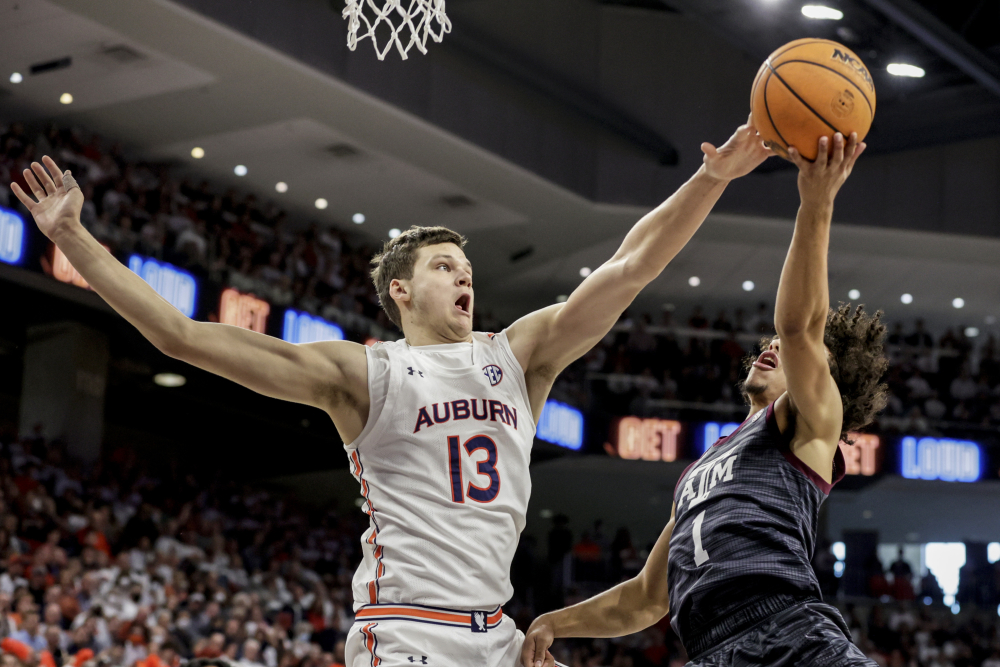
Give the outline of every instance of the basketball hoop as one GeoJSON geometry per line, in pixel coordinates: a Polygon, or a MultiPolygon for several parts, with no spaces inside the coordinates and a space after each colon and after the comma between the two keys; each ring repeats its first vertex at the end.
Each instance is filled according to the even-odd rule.
{"type": "Polygon", "coordinates": [[[354,52],[359,40],[371,37],[378,59],[383,60],[394,44],[404,60],[408,57],[408,52],[415,47],[425,56],[428,37],[439,43],[445,34],[451,32],[451,24],[445,12],[445,0],[345,0],[346,5],[342,15],[349,23],[348,48],[354,52]],[[383,49],[379,47],[376,31],[383,24],[382,31],[389,31],[389,38],[383,49]],[[365,11],[367,7],[374,16],[370,18],[365,11]],[[364,23],[366,31],[359,34],[364,23]],[[408,8],[403,7],[408,2],[408,8]]]}

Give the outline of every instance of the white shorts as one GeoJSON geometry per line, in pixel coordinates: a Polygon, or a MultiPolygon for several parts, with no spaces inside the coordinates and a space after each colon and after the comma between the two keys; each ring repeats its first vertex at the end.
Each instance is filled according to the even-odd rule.
{"type": "Polygon", "coordinates": [[[474,612],[450,610],[416,605],[369,604],[357,611],[355,623],[348,634],[346,645],[346,667],[412,667],[422,665],[430,667],[518,667],[524,636],[516,627],[514,622],[498,608],[492,611],[474,612]]]}

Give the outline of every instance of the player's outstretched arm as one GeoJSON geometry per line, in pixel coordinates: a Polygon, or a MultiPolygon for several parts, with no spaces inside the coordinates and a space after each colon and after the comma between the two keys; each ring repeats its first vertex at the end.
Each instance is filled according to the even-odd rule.
{"type": "MultiPolygon", "coordinates": [[[[829,307],[829,294],[827,260],[835,196],[850,174],[856,161],[866,147],[853,133],[848,141],[838,132],[833,139],[832,151],[827,136],[820,139],[817,160],[807,162],[794,147],[789,150],[790,158],[799,168],[798,183],[801,201],[791,244],[781,275],[775,309],[775,328],[780,340],[780,357],[785,370],[790,401],[797,418],[796,435],[803,439],[813,438],[826,444],[828,449],[838,444],[842,419],[842,407],[839,391],[831,375],[823,338],[829,307]]],[[[829,469],[822,456],[816,472],[829,469]]]]}
{"type": "Polygon", "coordinates": [[[675,522],[675,505],[671,517],[654,546],[641,572],[635,577],[605,592],[578,604],[542,615],[533,622],[526,634],[522,650],[523,667],[553,667],[554,661],[548,650],[556,638],[578,637],[585,638],[603,638],[618,637],[641,631],[660,621],[669,611],[667,576],[669,545],[675,522]]]}
{"type": "Polygon", "coordinates": [[[108,253],[81,224],[79,215],[85,198],[69,171],[62,173],[53,160],[45,156],[45,166],[35,163],[23,173],[34,197],[26,193],[15,183],[11,189],[33,216],[40,230],[62,250],[74,267],[97,293],[162,352],[229,379],[265,395],[322,408],[331,413],[343,437],[353,439],[363,428],[368,404],[366,355],[362,346],[345,342],[335,342],[295,345],[236,327],[192,321],[156,293],[148,284],[108,253]]]}
{"type": "Polygon", "coordinates": [[[551,383],[559,372],[595,345],[611,328],[640,291],[658,276],[687,243],[704,221],[731,180],[748,174],[772,154],[763,144],[756,130],[749,119],[723,146],[717,148],[707,143],[703,144],[704,162],[696,174],[666,201],[641,219],[630,231],[614,256],[591,274],[569,297],[566,303],[554,305],[531,314],[516,322],[509,331],[510,343],[526,374],[533,407],[537,419],[551,383]]]}

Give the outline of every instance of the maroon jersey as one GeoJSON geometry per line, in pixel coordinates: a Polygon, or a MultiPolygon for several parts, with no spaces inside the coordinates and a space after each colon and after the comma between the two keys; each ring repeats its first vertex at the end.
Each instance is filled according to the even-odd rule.
{"type": "MultiPolygon", "coordinates": [[[[668,572],[671,624],[685,645],[730,615],[762,599],[779,594],[821,599],[820,587],[811,566],[820,507],[832,487],[794,455],[789,448],[790,432],[784,436],[778,429],[772,404],[745,421],[733,434],[718,441],[682,474],[675,490],[675,525],[670,542],[668,572]]],[[[839,447],[834,462],[834,484],[844,476],[845,464],[839,447]]]]}

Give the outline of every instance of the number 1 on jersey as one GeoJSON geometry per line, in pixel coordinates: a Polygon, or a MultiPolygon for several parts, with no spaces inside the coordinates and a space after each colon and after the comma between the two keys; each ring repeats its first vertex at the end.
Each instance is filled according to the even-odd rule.
{"type": "Polygon", "coordinates": [[[709,555],[704,549],[702,543],[702,525],[705,518],[706,511],[703,511],[694,519],[692,535],[693,535],[695,565],[700,566],[709,560],[709,555]]]}
{"type": "Polygon", "coordinates": [[[452,500],[457,503],[464,503],[466,496],[472,500],[482,503],[489,503],[497,497],[500,487],[500,477],[496,467],[498,456],[496,444],[492,439],[484,435],[479,435],[471,438],[463,445],[470,457],[476,450],[483,450],[487,452],[487,459],[477,463],[477,474],[489,477],[491,484],[487,487],[480,487],[469,482],[467,491],[463,486],[462,464],[460,440],[459,436],[448,436],[448,442],[452,500]]]}

